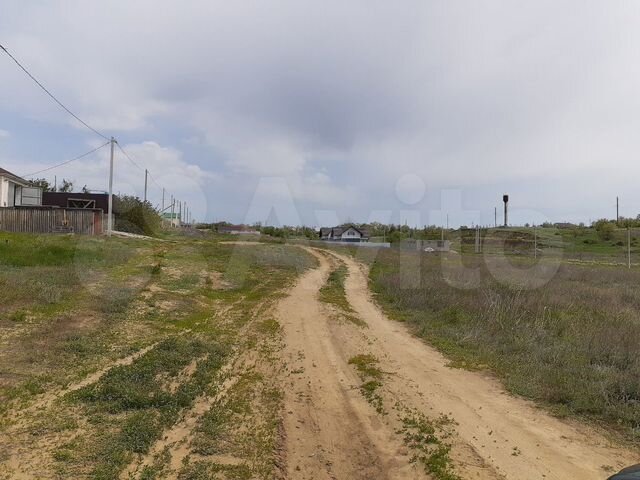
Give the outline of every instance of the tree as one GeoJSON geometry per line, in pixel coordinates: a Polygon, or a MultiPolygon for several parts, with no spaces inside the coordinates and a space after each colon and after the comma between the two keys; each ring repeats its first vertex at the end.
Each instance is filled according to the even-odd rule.
{"type": "Polygon", "coordinates": [[[146,202],[137,197],[125,195],[121,196],[117,195],[114,198],[114,203],[115,229],[127,232],[152,236],[157,234],[160,230],[161,226],[161,218],[150,202],[146,202]]]}
{"type": "Polygon", "coordinates": [[[595,222],[593,226],[597,232],[599,237],[603,240],[608,241],[613,239],[615,232],[616,228],[615,223],[606,219],[602,219],[595,222]]]}
{"type": "Polygon", "coordinates": [[[69,193],[73,191],[73,182],[65,179],[62,179],[62,184],[58,191],[62,192],[69,193]]]}
{"type": "Polygon", "coordinates": [[[38,187],[40,187],[44,192],[54,191],[54,189],[46,179],[42,178],[37,178],[29,182],[31,186],[38,187]]]}

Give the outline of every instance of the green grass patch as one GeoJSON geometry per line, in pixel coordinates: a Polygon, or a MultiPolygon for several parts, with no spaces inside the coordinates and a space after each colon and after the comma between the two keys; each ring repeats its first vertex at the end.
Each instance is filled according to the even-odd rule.
{"type": "Polygon", "coordinates": [[[426,473],[430,475],[436,480],[463,480],[454,472],[452,461],[450,457],[450,445],[446,443],[446,439],[451,435],[452,420],[444,415],[433,421],[419,412],[412,410],[407,410],[402,417],[402,427],[398,433],[402,435],[405,443],[414,453],[410,461],[421,464],[426,473]]]}
{"type": "Polygon", "coordinates": [[[382,396],[377,392],[382,385],[383,372],[378,367],[378,361],[375,356],[368,354],[359,354],[349,359],[348,364],[354,365],[363,383],[360,387],[361,392],[365,398],[376,410],[379,414],[385,414],[384,404],[382,396]]]}
{"type": "Polygon", "coordinates": [[[320,290],[319,297],[321,301],[333,305],[341,318],[351,322],[359,326],[366,326],[366,323],[359,317],[350,304],[346,296],[345,285],[345,281],[348,274],[348,270],[346,265],[342,264],[330,272],[326,282],[320,290]]]}

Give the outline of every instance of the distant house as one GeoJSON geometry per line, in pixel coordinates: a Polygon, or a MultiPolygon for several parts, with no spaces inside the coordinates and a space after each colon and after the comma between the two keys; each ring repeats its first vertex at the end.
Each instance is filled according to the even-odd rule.
{"type": "Polygon", "coordinates": [[[222,234],[243,235],[260,235],[260,232],[254,228],[244,225],[221,225],[217,227],[217,232],[222,234]]]}
{"type": "Polygon", "coordinates": [[[320,240],[329,241],[352,242],[369,242],[369,237],[368,232],[364,229],[351,225],[344,225],[344,226],[320,228],[320,240]]]}
{"type": "Polygon", "coordinates": [[[108,199],[109,197],[107,193],[82,193],[60,192],[42,192],[42,206],[48,206],[66,208],[100,209],[104,212],[108,212],[108,199]]]}
{"type": "Polygon", "coordinates": [[[42,189],[38,187],[31,186],[28,181],[0,167],[0,207],[38,206],[41,205],[42,189]]]}

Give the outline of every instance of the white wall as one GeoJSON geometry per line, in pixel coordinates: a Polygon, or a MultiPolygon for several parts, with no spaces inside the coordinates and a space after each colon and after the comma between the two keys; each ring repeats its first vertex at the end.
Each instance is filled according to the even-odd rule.
{"type": "Polygon", "coordinates": [[[348,239],[361,238],[361,234],[353,228],[348,229],[342,233],[341,238],[346,239],[348,239]]]}
{"type": "Polygon", "coordinates": [[[8,205],[8,182],[6,178],[2,177],[0,177],[0,207],[7,207],[8,205]]]}

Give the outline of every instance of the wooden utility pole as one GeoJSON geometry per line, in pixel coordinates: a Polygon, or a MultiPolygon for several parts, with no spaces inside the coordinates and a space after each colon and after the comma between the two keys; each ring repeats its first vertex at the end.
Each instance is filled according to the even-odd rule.
{"type": "Polygon", "coordinates": [[[161,210],[163,215],[162,220],[162,225],[164,228],[165,221],[164,223],[165,207],[165,190],[166,189],[162,188],[162,208],[161,210]]]}
{"type": "Polygon", "coordinates": [[[110,237],[113,229],[113,182],[114,160],[114,149],[115,141],[114,137],[111,137],[110,144],[110,163],[109,186],[108,209],[108,218],[107,235],[110,237]]]}

